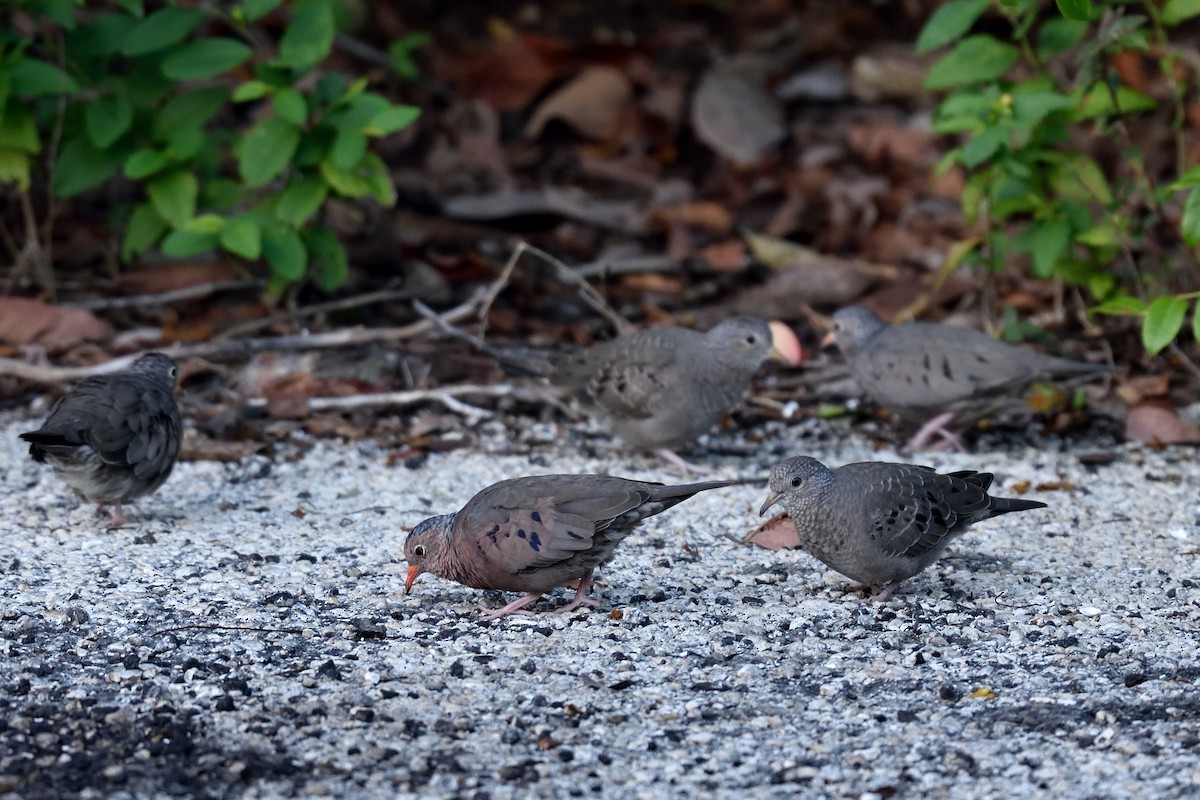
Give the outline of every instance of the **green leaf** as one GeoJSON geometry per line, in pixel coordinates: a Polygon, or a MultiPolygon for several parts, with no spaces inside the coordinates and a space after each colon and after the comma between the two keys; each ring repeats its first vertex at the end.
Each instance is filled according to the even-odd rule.
{"type": "Polygon", "coordinates": [[[419,107],[408,105],[392,105],[376,113],[362,130],[369,136],[385,136],[408,127],[420,117],[422,111],[419,107]]]}
{"type": "Polygon", "coordinates": [[[251,80],[242,84],[233,92],[232,99],[235,102],[244,102],[258,99],[274,92],[276,88],[274,85],[260,80],[251,80]]]}
{"type": "Polygon", "coordinates": [[[20,58],[7,69],[12,94],[27,96],[52,95],[78,91],[80,86],[57,66],[32,58],[20,58]]]}
{"type": "Polygon", "coordinates": [[[100,151],[85,134],[69,140],[61,150],[58,158],[54,175],[54,192],[57,197],[68,197],[98,186],[113,176],[126,156],[118,147],[100,151]]]}
{"type": "Polygon", "coordinates": [[[1129,316],[1140,316],[1146,313],[1146,306],[1140,299],[1130,296],[1122,295],[1102,303],[1092,310],[1096,313],[1129,316]]]}
{"type": "Polygon", "coordinates": [[[1134,113],[1153,109],[1157,107],[1157,100],[1123,85],[1116,87],[1115,95],[1105,83],[1097,82],[1090,87],[1084,95],[1077,113],[1081,120],[1121,113],[1134,113]]]}
{"type": "Polygon", "coordinates": [[[155,138],[159,141],[165,141],[182,128],[200,129],[204,127],[229,99],[229,90],[225,87],[205,87],[184,92],[172,98],[162,106],[155,117],[153,130],[155,138]]]}
{"type": "Polygon", "coordinates": [[[160,245],[160,249],[164,255],[175,258],[189,257],[213,250],[217,244],[217,235],[213,233],[205,233],[181,230],[174,230],[167,234],[160,245]]]}
{"type": "Polygon", "coordinates": [[[327,292],[333,292],[344,284],[348,276],[348,261],[346,252],[334,232],[324,227],[318,227],[305,232],[304,241],[309,251],[310,265],[314,280],[321,289],[327,292]]]}
{"type": "Polygon", "coordinates": [[[1054,193],[1063,199],[1077,200],[1085,202],[1099,202],[1105,204],[1113,203],[1113,194],[1106,178],[1097,163],[1087,156],[1077,155],[1068,158],[1061,164],[1048,171],[1048,181],[1054,193]]]}
{"type": "Polygon", "coordinates": [[[247,22],[254,22],[272,11],[281,5],[282,0],[244,0],[242,6],[247,22]]]}
{"type": "Polygon", "coordinates": [[[298,8],[295,16],[280,40],[278,64],[298,69],[309,69],[322,61],[330,54],[335,32],[334,16],[331,6],[324,2],[308,2],[298,8]]]}
{"type": "Polygon", "coordinates": [[[372,196],[382,204],[390,206],[395,203],[395,189],[391,182],[386,166],[378,156],[368,152],[359,164],[352,170],[342,170],[329,159],[322,161],[319,168],[322,175],[334,191],[344,196],[355,197],[372,196]]]}
{"type": "Polygon", "coordinates": [[[75,8],[74,0],[45,0],[37,4],[43,13],[58,26],[66,30],[72,30],[76,27],[75,8]]]}
{"type": "Polygon", "coordinates": [[[195,215],[197,197],[199,188],[196,176],[189,171],[183,170],[176,170],[153,179],[147,183],[147,194],[156,211],[174,228],[180,228],[195,215]]]}
{"type": "Polygon", "coordinates": [[[1193,189],[1188,196],[1185,202],[1180,223],[1180,231],[1186,243],[1190,246],[1194,247],[1200,244],[1200,191],[1193,189]]]}
{"type": "Polygon", "coordinates": [[[14,184],[19,191],[27,192],[31,185],[30,169],[32,161],[27,152],[10,147],[0,146],[0,186],[14,184]]]}
{"type": "Polygon", "coordinates": [[[939,5],[921,30],[916,45],[917,54],[926,53],[959,38],[968,31],[987,8],[989,0],[954,0],[939,5]]]}
{"type": "Polygon", "coordinates": [[[1200,15],[1200,0],[1167,0],[1162,9],[1162,17],[1165,24],[1172,26],[1176,25],[1185,20],[1200,15]]]}
{"type": "Polygon", "coordinates": [[[967,167],[972,169],[990,158],[1007,143],[1008,131],[1001,126],[995,125],[983,131],[969,140],[961,149],[961,161],[967,167]]]}
{"type": "Polygon", "coordinates": [[[340,170],[350,170],[354,168],[362,161],[367,149],[367,139],[362,133],[347,131],[340,131],[335,138],[329,153],[329,157],[340,170]]]}
{"type": "Polygon", "coordinates": [[[296,126],[276,117],[262,120],[254,125],[235,146],[235,154],[238,160],[239,173],[246,184],[251,187],[262,186],[280,175],[291,161],[300,139],[300,131],[296,126]]]}
{"type": "Polygon", "coordinates": [[[1142,342],[1148,354],[1155,355],[1172,343],[1182,328],[1189,304],[1182,298],[1171,296],[1160,296],[1152,301],[1146,312],[1142,328],[1142,342]]]}
{"type": "Polygon", "coordinates": [[[1060,18],[1047,21],[1038,31],[1036,39],[1036,51],[1038,56],[1043,59],[1048,59],[1082,42],[1087,34],[1090,26],[1087,22],[1071,19],[1060,18]]]}
{"type": "Polygon", "coordinates": [[[1045,279],[1052,276],[1059,261],[1067,250],[1070,238],[1070,228],[1067,220],[1059,218],[1045,221],[1033,226],[1030,237],[1030,248],[1034,272],[1037,277],[1045,279]]]}
{"type": "Polygon", "coordinates": [[[85,123],[88,134],[94,144],[101,149],[107,149],[131,128],[133,120],[133,108],[124,94],[101,97],[86,104],[84,111],[85,123]]]}
{"type": "Polygon", "coordinates": [[[262,231],[262,249],[263,255],[271,267],[273,275],[290,282],[298,281],[303,277],[307,264],[308,254],[302,241],[294,230],[281,226],[270,226],[262,231]]]}
{"type": "Polygon", "coordinates": [[[171,6],[155,12],[143,19],[130,30],[121,49],[122,53],[127,56],[143,55],[168,48],[180,42],[206,18],[206,14],[200,10],[171,6]]]}
{"type": "Polygon", "coordinates": [[[276,92],[272,99],[272,104],[277,114],[280,118],[297,126],[303,125],[308,115],[308,108],[304,96],[297,90],[291,87],[283,87],[276,92]]]}
{"type": "Polygon", "coordinates": [[[249,46],[238,40],[220,37],[212,37],[189,42],[171,54],[162,62],[161,71],[165,77],[175,80],[201,80],[210,78],[230,70],[246,61],[253,52],[249,46]]]}
{"type": "Polygon", "coordinates": [[[106,57],[118,53],[126,42],[130,29],[141,21],[125,13],[111,11],[96,15],[65,36],[65,52],[70,53],[73,59],[85,60],[95,57],[106,57]]]}
{"type": "Polygon", "coordinates": [[[174,160],[182,162],[189,160],[199,153],[209,141],[203,129],[191,127],[180,128],[166,139],[166,152],[174,160]]]}
{"type": "Polygon", "coordinates": [[[146,202],[138,205],[134,210],[127,224],[121,247],[121,256],[123,260],[127,261],[151,247],[163,234],[168,228],[166,221],[157,213],[152,204],[146,202]]]}
{"type": "Polygon", "coordinates": [[[1051,90],[1034,90],[1017,92],[1013,96],[1013,116],[1023,125],[1030,129],[1051,113],[1062,110],[1072,109],[1077,106],[1077,101],[1059,92],[1051,90]]]}
{"type": "Polygon", "coordinates": [[[1079,20],[1089,20],[1092,12],[1091,0],[1055,0],[1061,14],[1068,19],[1079,20]]]}
{"type": "Polygon", "coordinates": [[[1193,315],[1193,325],[1192,332],[1194,340],[1200,343],[1200,300],[1198,300],[1193,315]]]}
{"type": "Polygon", "coordinates": [[[34,118],[29,109],[22,105],[10,104],[4,110],[0,124],[0,147],[10,148],[32,154],[39,153],[42,148],[34,118]]]}
{"type": "Polygon", "coordinates": [[[977,35],[962,40],[955,47],[932,66],[925,80],[925,88],[936,91],[966,84],[985,82],[999,78],[1020,56],[1016,48],[987,35],[977,35]]]}
{"type": "Polygon", "coordinates": [[[1111,222],[1106,221],[1093,226],[1077,234],[1074,241],[1091,248],[1110,248],[1119,247],[1121,240],[1118,228],[1111,222]]]}
{"type": "Polygon", "coordinates": [[[262,252],[262,232],[258,223],[246,218],[236,218],[220,233],[219,238],[220,245],[226,250],[248,260],[257,260],[262,252]]]}
{"type": "Polygon", "coordinates": [[[124,163],[123,169],[125,176],[132,180],[142,180],[162,170],[168,164],[168,160],[164,154],[156,150],[145,148],[141,148],[134,151],[124,163]]]}
{"type": "Polygon", "coordinates": [[[301,227],[323,204],[328,194],[328,184],[313,175],[290,183],[279,196],[274,212],[279,220],[294,227],[301,227]]]}
{"type": "Polygon", "coordinates": [[[1167,188],[1173,192],[1193,188],[1200,185],[1200,164],[1190,168],[1185,172],[1173,183],[1167,188]]]}
{"type": "Polygon", "coordinates": [[[210,213],[205,213],[188,220],[180,229],[186,232],[218,235],[225,230],[229,223],[226,218],[218,214],[210,213]]]}

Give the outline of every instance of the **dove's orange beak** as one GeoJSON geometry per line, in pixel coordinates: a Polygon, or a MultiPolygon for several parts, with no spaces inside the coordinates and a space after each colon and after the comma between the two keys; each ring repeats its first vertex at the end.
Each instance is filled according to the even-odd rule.
{"type": "Polygon", "coordinates": [[[822,338],[821,345],[822,349],[827,348],[836,343],[836,333],[832,330],[822,338]]]}
{"type": "Polygon", "coordinates": [[[779,321],[772,321],[768,323],[771,334],[772,349],[769,357],[793,365],[801,364],[803,358],[803,352],[800,342],[789,326],[779,321]]]}
{"type": "Polygon", "coordinates": [[[777,493],[774,493],[769,496],[760,508],[759,515],[761,518],[767,511],[767,510],[780,501],[783,495],[782,491],[777,493]]]}
{"type": "Polygon", "coordinates": [[[416,564],[412,564],[408,569],[405,582],[405,593],[406,595],[410,593],[412,585],[422,570],[420,566],[416,564]]]}

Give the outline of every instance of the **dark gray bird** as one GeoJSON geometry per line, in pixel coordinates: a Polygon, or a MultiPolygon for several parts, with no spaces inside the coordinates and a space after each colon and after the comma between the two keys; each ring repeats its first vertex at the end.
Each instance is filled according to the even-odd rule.
{"type": "Polygon", "coordinates": [[[797,364],[803,356],[798,340],[787,326],[741,315],[723,321],[705,333],[680,327],[658,327],[637,331],[565,356],[539,359],[488,348],[509,369],[549,379],[551,383],[570,391],[605,428],[638,449],[655,452],[685,470],[700,471],[680,458],[673,451],[689,446],[741,400],[754,375],[769,357],[797,364]]]}
{"type": "Polygon", "coordinates": [[[1072,361],[1005,344],[973,329],[932,323],[913,322],[890,326],[869,309],[856,306],[836,311],[826,343],[836,342],[861,388],[871,399],[909,420],[929,423],[909,442],[908,451],[919,447],[954,418],[969,422],[999,410],[1039,378],[1101,374],[1112,370],[1109,366],[1072,361]]]}
{"type": "Polygon", "coordinates": [[[850,464],[832,470],[813,458],[801,456],[782,461],[772,469],[768,483],[770,494],[760,509],[760,516],[778,502],[786,511],[786,517],[772,522],[795,527],[795,546],[805,550],[834,570],[866,586],[882,587],[878,600],[887,600],[899,583],[923,570],[939,557],[950,541],[974,524],[1001,514],[1045,507],[1043,502],[989,496],[993,475],[966,470],[942,475],[928,467],[898,463],[868,462],[850,464]]]}
{"type": "Polygon", "coordinates": [[[597,602],[588,599],[594,569],[610,560],[617,545],[643,521],[705,490],[734,485],[741,481],[717,481],[677,485],[635,481],[612,476],[583,474],[535,476],[501,481],[480,491],[457,513],[431,517],[415,527],[405,541],[404,550],[409,566],[405,584],[406,593],[421,572],[428,572],[473,588],[525,592],[524,596],[494,611],[481,606],[485,620],[517,613],[531,613],[522,609],[556,587],[577,583],[575,598],[557,611],[564,612],[597,602]]]}
{"type": "Polygon", "coordinates": [[[29,453],[39,463],[50,463],[57,475],[85,501],[114,506],[109,528],[124,524],[123,504],[153,493],[166,481],[172,471],[180,449],[182,425],[174,394],[178,368],[172,359],[158,352],[143,354],[129,368],[112,374],[87,377],[56,401],[41,429],[20,434],[20,438],[30,443],[29,453]]]}

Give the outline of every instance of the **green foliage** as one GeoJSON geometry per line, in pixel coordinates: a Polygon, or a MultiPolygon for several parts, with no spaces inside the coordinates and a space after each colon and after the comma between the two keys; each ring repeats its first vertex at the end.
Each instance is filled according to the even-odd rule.
{"type": "MultiPolygon", "coordinates": [[[[1185,99],[1195,90],[1195,80],[1169,35],[1171,27],[1200,14],[1200,0],[1169,0],[1165,3],[1110,0],[1058,0],[1052,7],[1034,0],[952,0],[939,6],[919,35],[918,52],[946,49],[927,75],[927,88],[947,92],[934,117],[935,131],[959,136],[959,145],[944,156],[938,169],[962,168],[967,175],[961,203],[967,220],[982,231],[953,247],[950,270],[962,262],[997,269],[1017,258],[1026,261],[1035,276],[1081,287],[1092,299],[1096,312],[1140,317],[1146,350],[1154,355],[1175,341],[1199,292],[1178,293],[1180,280],[1200,281],[1193,251],[1200,241],[1200,166],[1186,171],[1181,161],[1164,187],[1148,172],[1144,151],[1127,132],[1143,113],[1169,114],[1177,136],[1183,133],[1185,99]],[[1172,76],[1170,96],[1150,96],[1122,83],[1115,59],[1131,54],[1156,59],[1161,74],[1172,76]],[[1121,159],[1106,169],[1072,142],[1093,140],[1104,137],[1121,159]],[[997,17],[1007,25],[1007,34],[975,33],[986,14],[988,31],[998,30],[997,17]]],[[[1192,332],[1200,340],[1200,308],[1194,308],[1192,332]]]]}
{"type": "MultiPolygon", "coordinates": [[[[247,261],[264,261],[271,269],[270,291],[275,294],[307,278],[331,292],[347,279],[347,257],[335,234],[321,223],[325,205],[331,197],[370,198],[389,205],[396,200],[385,164],[370,148],[371,142],[413,124],[421,110],[396,104],[367,89],[367,81],[321,68],[333,49],[339,6],[334,0],[242,0],[236,5],[171,2],[151,8],[136,0],[85,10],[78,0],[26,0],[3,13],[23,18],[21,29],[39,31],[32,39],[19,37],[11,24],[0,27],[0,181],[28,193],[41,158],[53,165],[52,191],[66,199],[121,177],[137,185],[141,198],[126,211],[121,257],[129,260],[154,247],[171,256],[190,256],[217,249],[247,261]],[[275,47],[250,26],[271,14],[282,30],[275,47]]],[[[428,40],[417,35],[393,51],[392,59],[415,69],[408,54],[428,40]]]]}

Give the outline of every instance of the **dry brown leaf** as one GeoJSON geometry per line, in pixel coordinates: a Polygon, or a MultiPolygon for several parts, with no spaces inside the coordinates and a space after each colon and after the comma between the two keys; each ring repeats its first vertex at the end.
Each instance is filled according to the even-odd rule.
{"type": "Polygon", "coordinates": [[[499,111],[514,111],[525,107],[558,73],[567,48],[562,43],[532,34],[505,37],[471,53],[435,50],[435,75],[451,84],[459,95],[481,100],[499,111]]]}
{"type": "Polygon", "coordinates": [[[929,56],[917,56],[910,47],[885,45],[867,53],[862,53],[855,58],[851,67],[850,83],[852,95],[871,104],[884,99],[918,100],[926,95],[924,83],[933,58],[929,56]]]}
{"type": "Polygon", "coordinates": [[[736,239],[731,239],[723,242],[715,243],[699,249],[695,254],[714,272],[735,272],[744,269],[747,265],[747,250],[743,241],[736,239]]]}
{"type": "Polygon", "coordinates": [[[651,223],[666,225],[677,222],[688,226],[710,231],[720,234],[728,234],[733,228],[734,220],[729,210],[721,204],[710,202],[689,202],[666,206],[661,206],[650,210],[648,217],[651,223]]]}
{"type": "Polygon", "coordinates": [[[1155,402],[1143,402],[1129,409],[1127,413],[1125,435],[1127,440],[1142,442],[1155,446],[1161,446],[1186,442],[1200,442],[1200,429],[1194,424],[1179,417],[1174,409],[1155,402]]]}
{"type": "Polygon", "coordinates": [[[0,297],[0,340],[16,346],[38,345],[52,352],[58,352],[84,342],[104,342],[113,336],[113,328],[86,309],[57,307],[38,300],[16,297],[0,297]]]}
{"type": "Polygon", "coordinates": [[[856,153],[869,165],[876,169],[892,166],[901,166],[924,169],[929,166],[938,153],[932,142],[932,136],[928,131],[896,124],[873,121],[872,122],[852,125],[847,132],[846,137],[852,151],[856,153]]]}
{"type": "Polygon", "coordinates": [[[523,133],[530,138],[537,138],[550,121],[559,120],[581,135],[595,141],[617,144],[626,144],[637,138],[636,114],[632,84],[623,72],[611,66],[599,65],[586,68],[578,75],[551,94],[536,108],[523,133]]]}
{"type": "Polygon", "coordinates": [[[1133,406],[1139,404],[1143,399],[1164,397],[1168,394],[1170,381],[1168,373],[1160,373],[1154,375],[1132,376],[1122,379],[1115,392],[1120,399],[1127,404],[1133,406]]]}
{"type": "Polygon", "coordinates": [[[1077,486],[1069,481],[1062,480],[1058,481],[1043,482],[1036,485],[1035,488],[1038,491],[1075,491],[1077,486]]]}
{"type": "Polygon", "coordinates": [[[801,543],[793,522],[785,512],[776,516],[763,523],[742,541],[770,550],[789,549],[798,548],[801,543]]]}
{"type": "Polygon", "coordinates": [[[235,280],[242,276],[234,266],[226,262],[179,262],[122,273],[114,282],[121,292],[131,294],[159,294],[195,286],[225,282],[235,280]]]}
{"type": "Polygon", "coordinates": [[[783,110],[777,99],[752,77],[718,67],[711,70],[702,77],[692,100],[690,118],[697,137],[720,155],[737,165],[751,166],[757,164],[785,138],[787,133],[783,110]]]}

